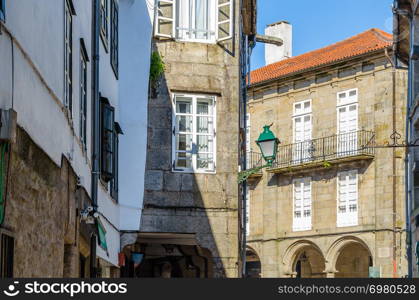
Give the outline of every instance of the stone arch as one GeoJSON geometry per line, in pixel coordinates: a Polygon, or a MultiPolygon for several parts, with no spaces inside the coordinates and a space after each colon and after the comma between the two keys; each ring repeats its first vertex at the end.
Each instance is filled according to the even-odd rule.
{"type": "Polygon", "coordinates": [[[370,249],[365,241],[358,237],[352,236],[342,237],[337,239],[329,248],[326,255],[326,261],[327,263],[326,268],[326,272],[331,273],[329,274],[334,274],[338,273],[337,266],[338,260],[341,256],[345,250],[347,250],[349,246],[357,248],[365,252],[368,256],[369,264],[374,265],[374,258],[370,249]]]}
{"type": "Polygon", "coordinates": [[[246,246],[246,277],[251,278],[260,278],[262,274],[262,267],[260,257],[256,251],[251,247],[250,246],[246,246]]]}
{"type": "Polygon", "coordinates": [[[314,243],[308,240],[301,240],[296,242],[295,242],[288,247],[285,251],[283,257],[283,273],[285,276],[294,277],[296,276],[296,267],[298,263],[300,256],[307,250],[311,251],[316,254],[321,261],[322,266],[319,272],[323,273],[325,268],[326,263],[324,258],[323,251],[314,243]]]}

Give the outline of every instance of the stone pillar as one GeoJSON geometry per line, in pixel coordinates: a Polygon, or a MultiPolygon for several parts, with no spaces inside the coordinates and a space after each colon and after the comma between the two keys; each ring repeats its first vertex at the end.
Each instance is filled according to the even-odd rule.
{"type": "Polygon", "coordinates": [[[64,245],[64,260],[63,277],[66,278],[78,278],[79,276],[79,256],[78,247],[72,244],[68,244],[64,245]]]}

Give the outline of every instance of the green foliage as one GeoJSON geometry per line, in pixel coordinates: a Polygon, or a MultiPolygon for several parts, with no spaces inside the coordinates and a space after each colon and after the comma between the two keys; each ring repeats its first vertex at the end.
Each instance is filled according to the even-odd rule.
{"type": "Polygon", "coordinates": [[[153,86],[154,86],[157,81],[159,80],[160,76],[164,73],[165,67],[164,63],[160,55],[157,51],[154,51],[151,56],[150,73],[150,80],[153,86]]]}
{"type": "Polygon", "coordinates": [[[326,162],[323,163],[323,167],[326,168],[330,168],[332,166],[331,163],[326,161],[326,162]]]}

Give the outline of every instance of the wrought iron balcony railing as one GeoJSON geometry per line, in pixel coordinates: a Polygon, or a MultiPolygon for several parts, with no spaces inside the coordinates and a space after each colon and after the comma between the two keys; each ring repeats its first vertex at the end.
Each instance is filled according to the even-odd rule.
{"type": "Polygon", "coordinates": [[[352,132],[334,135],[326,137],[309,140],[303,142],[285,145],[278,147],[277,157],[269,171],[274,172],[286,169],[296,169],[308,165],[312,166],[336,163],[343,160],[349,160],[370,158],[374,157],[374,148],[370,146],[375,145],[375,133],[370,131],[361,130],[352,132]]]}
{"type": "MultiPolygon", "coordinates": [[[[260,167],[264,164],[264,161],[261,153],[255,152],[247,152],[246,155],[246,159],[247,163],[246,167],[248,170],[251,169],[255,168],[260,167]]],[[[251,176],[259,176],[262,174],[262,170],[260,170],[254,175],[251,176]]]]}

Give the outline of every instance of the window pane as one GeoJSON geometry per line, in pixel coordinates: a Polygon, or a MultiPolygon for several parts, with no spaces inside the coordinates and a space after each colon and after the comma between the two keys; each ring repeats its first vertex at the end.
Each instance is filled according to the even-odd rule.
{"type": "Polygon", "coordinates": [[[198,98],[197,101],[197,114],[200,115],[212,115],[213,113],[213,99],[211,98],[198,98]]]}
{"type": "Polygon", "coordinates": [[[199,39],[208,39],[209,35],[208,32],[209,30],[208,25],[209,21],[208,10],[209,0],[195,0],[195,22],[196,38],[199,39]]]}
{"type": "Polygon", "coordinates": [[[181,168],[192,169],[192,155],[191,153],[181,152],[176,154],[176,163],[175,167],[177,168],[181,168]]]}
{"type": "Polygon", "coordinates": [[[176,102],[176,113],[189,114],[193,113],[192,112],[192,108],[191,99],[189,98],[177,97],[176,102]]]}
{"type": "Polygon", "coordinates": [[[213,137],[211,136],[207,136],[199,135],[198,137],[197,135],[197,140],[198,152],[213,152],[213,137]]]}
{"type": "Polygon", "coordinates": [[[180,132],[192,132],[192,128],[193,124],[192,125],[193,118],[190,116],[178,116],[176,117],[177,121],[177,131],[180,132]]]}
{"type": "Polygon", "coordinates": [[[198,154],[197,159],[197,168],[200,169],[207,169],[212,170],[213,168],[213,158],[212,154],[198,154]]]}
{"type": "Polygon", "coordinates": [[[197,117],[197,132],[200,133],[206,133],[210,134],[213,133],[213,118],[211,117],[197,117]]]}
{"type": "Polygon", "coordinates": [[[176,150],[179,151],[192,151],[192,135],[180,134],[176,136],[176,150]]]}

